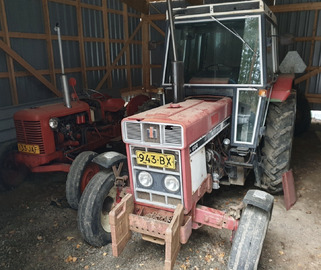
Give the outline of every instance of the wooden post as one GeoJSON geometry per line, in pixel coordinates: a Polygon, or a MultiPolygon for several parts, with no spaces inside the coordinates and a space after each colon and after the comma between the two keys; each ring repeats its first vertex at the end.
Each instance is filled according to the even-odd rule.
{"type": "Polygon", "coordinates": [[[142,50],[143,74],[143,85],[145,90],[149,88],[150,86],[150,54],[148,46],[149,40],[149,27],[148,20],[145,19],[145,15],[142,14],[143,25],[142,28],[142,50]]]}
{"type": "MultiPolygon", "coordinates": [[[[311,42],[310,52],[309,59],[308,67],[311,67],[313,63],[313,57],[315,45],[315,40],[317,27],[318,19],[319,10],[315,10],[314,15],[314,23],[313,27],[312,38],[313,38],[311,42]]],[[[310,84],[310,77],[306,82],[306,86],[305,93],[308,93],[309,88],[310,84]]]]}
{"type": "MultiPolygon", "coordinates": [[[[103,14],[103,18],[104,36],[104,44],[105,50],[106,64],[106,73],[108,72],[108,68],[107,67],[110,66],[111,62],[110,53],[110,48],[109,29],[108,19],[107,4],[107,0],[102,0],[103,14]]],[[[107,79],[107,84],[108,88],[112,88],[112,80],[109,76],[107,79]]]]}
{"type": "MultiPolygon", "coordinates": [[[[11,91],[11,97],[13,105],[15,105],[19,104],[17,89],[15,74],[14,66],[12,57],[10,57],[7,53],[6,57],[7,63],[7,67],[9,74],[9,79],[11,91]]],[[[4,41],[10,49],[10,40],[8,30],[7,19],[6,15],[5,8],[4,0],[0,0],[0,17],[2,29],[4,32],[4,41]]]]}
{"type": "Polygon", "coordinates": [[[49,70],[50,74],[51,82],[55,87],[57,87],[56,82],[56,76],[54,63],[53,48],[52,44],[51,31],[49,13],[48,4],[48,0],[42,0],[42,5],[44,20],[44,24],[45,32],[47,37],[46,38],[47,49],[48,57],[49,70]]]}
{"type": "Polygon", "coordinates": [[[84,45],[84,41],[82,21],[81,1],[82,0],[77,0],[77,4],[76,8],[77,12],[77,22],[79,41],[80,60],[81,62],[81,70],[83,82],[83,86],[84,88],[88,88],[88,84],[86,70],[85,52],[84,45]]]}
{"type": "MultiPolygon", "coordinates": [[[[128,86],[129,90],[132,90],[132,82],[131,69],[131,65],[130,61],[131,59],[130,54],[130,50],[129,46],[127,46],[126,51],[126,62],[127,78],[128,86]]],[[[127,6],[124,2],[123,4],[123,15],[124,33],[124,40],[128,40],[129,35],[128,24],[128,13],[127,6]]]]}

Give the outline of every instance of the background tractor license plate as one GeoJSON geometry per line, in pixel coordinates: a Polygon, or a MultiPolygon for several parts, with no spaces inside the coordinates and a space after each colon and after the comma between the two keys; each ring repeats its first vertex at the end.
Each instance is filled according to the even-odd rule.
{"type": "Polygon", "coordinates": [[[164,154],[151,152],[137,151],[136,152],[136,159],[138,164],[141,165],[146,165],[163,168],[175,169],[175,156],[170,154],[164,154]]]}
{"type": "Polygon", "coordinates": [[[40,154],[40,149],[38,145],[30,145],[26,144],[18,143],[18,150],[21,152],[35,154],[40,154]]]}

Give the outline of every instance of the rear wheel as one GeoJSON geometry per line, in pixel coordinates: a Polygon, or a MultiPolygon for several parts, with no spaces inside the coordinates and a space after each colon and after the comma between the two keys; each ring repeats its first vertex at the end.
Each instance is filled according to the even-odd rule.
{"type": "Polygon", "coordinates": [[[92,163],[93,158],[95,158],[98,154],[94,152],[90,151],[86,151],[81,153],[76,157],[71,166],[67,177],[66,186],[66,197],[70,207],[74,209],[78,209],[78,205],[80,200],[81,195],[84,191],[89,182],[96,173],[100,171],[99,165],[92,163]]]}
{"type": "Polygon", "coordinates": [[[96,247],[100,247],[111,242],[111,236],[109,222],[109,213],[115,204],[116,203],[117,189],[114,184],[115,180],[114,174],[112,172],[100,171],[92,178],[81,197],[78,212],[78,227],[85,241],[91,245],[96,247]]]}
{"type": "Polygon", "coordinates": [[[228,264],[228,270],[250,270],[257,269],[258,264],[260,257],[269,221],[270,214],[264,210],[251,205],[248,205],[243,212],[241,218],[239,225],[234,238],[228,264]]]}
{"type": "Polygon", "coordinates": [[[264,172],[262,181],[263,183],[263,187],[271,193],[277,193],[282,191],[282,175],[290,169],[290,164],[294,127],[296,108],[296,101],[294,93],[286,101],[279,103],[270,103],[266,123],[266,133],[264,142],[264,146],[262,150],[264,157],[263,166],[264,164],[264,172]]]}

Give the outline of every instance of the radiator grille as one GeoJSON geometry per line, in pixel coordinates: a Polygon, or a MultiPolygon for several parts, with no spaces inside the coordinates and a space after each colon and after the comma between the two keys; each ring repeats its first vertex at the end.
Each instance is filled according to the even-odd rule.
{"type": "Polygon", "coordinates": [[[135,123],[127,122],[126,125],[127,134],[127,138],[131,140],[135,140],[140,141],[141,139],[141,130],[140,125],[139,123],[135,123]]]}
{"type": "Polygon", "coordinates": [[[38,145],[40,149],[40,154],[44,154],[45,152],[43,139],[42,134],[41,123],[38,121],[29,121],[15,120],[15,122],[17,141],[20,143],[28,144],[33,145],[38,145]]]}
{"type": "Polygon", "coordinates": [[[169,125],[157,123],[145,122],[125,122],[125,129],[123,129],[124,135],[123,133],[124,142],[129,143],[138,143],[146,145],[159,145],[167,147],[179,148],[183,146],[184,142],[183,141],[183,128],[178,125],[169,125]]]}
{"type": "Polygon", "coordinates": [[[135,196],[137,201],[140,202],[147,203],[168,208],[175,208],[179,203],[183,203],[183,192],[181,176],[181,164],[180,151],[176,150],[163,149],[159,149],[144,147],[130,146],[130,155],[132,166],[133,177],[135,196]],[[170,154],[175,156],[175,169],[162,168],[146,165],[137,164],[136,151],[154,152],[155,153],[170,154]],[[164,188],[163,179],[168,175],[172,175],[179,179],[180,183],[180,191],[177,193],[172,193],[168,191],[164,188]],[[154,180],[153,186],[149,188],[145,188],[139,185],[137,181],[137,176],[141,171],[145,171],[150,173],[154,180]]]}
{"type": "Polygon", "coordinates": [[[165,143],[169,144],[180,145],[181,145],[182,141],[182,134],[181,127],[177,126],[165,126],[165,143]]]}

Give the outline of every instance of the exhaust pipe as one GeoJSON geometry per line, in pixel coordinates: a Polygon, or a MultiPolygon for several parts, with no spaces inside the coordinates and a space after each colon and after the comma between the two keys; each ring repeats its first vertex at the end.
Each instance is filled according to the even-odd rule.
{"type": "Polygon", "coordinates": [[[184,65],[183,61],[178,61],[176,44],[175,40],[175,36],[174,19],[172,11],[172,4],[171,0],[167,0],[168,13],[170,25],[171,41],[172,41],[173,55],[172,68],[173,87],[174,93],[174,103],[176,103],[184,100],[184,65]]]}
{"type": "Polygon", "coordinates": [[[54,29],[57,33],[58,37],[58,42],[60,58],[62,75],[61,78],[62,87],[64,100],[65,105],[67,108],[71,108],[71,100],[68,86],[67,77],[64,71],[64,64],[63,59],[62,46],[60,30],[59,24],[57,23],[54,29]]]}

